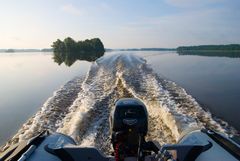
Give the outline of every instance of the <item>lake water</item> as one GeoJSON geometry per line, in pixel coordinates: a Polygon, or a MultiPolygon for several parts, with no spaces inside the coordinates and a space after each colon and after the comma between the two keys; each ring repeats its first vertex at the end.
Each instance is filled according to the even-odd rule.
{"type": "MultiPolygon", "coordinates": [[[[23,53],[9,54],[1,53],[0,56],[0,112],[0,144],[2,144],[16,132],[27,119],[34,115],[49,97],[52,96],[54,91],[58,89],[67,82],[75,77],[84,77],[87,73],[92,63],[84,61],[78,61],[69,68],[63,64],[60,66],[53,62],[51,54],[41,53],[23,53]]],[[[138,52],[109,52],[104,55],[116,55],[119,53],[133,53],[144,58],[153,70],[156,73],[162,77],[166,78],[175,82],[186,90],[190,94],[205,108],[218,117],[228,122],[239,130],[240,124],[238,117],[240,110],[240,58],[215,57],[195,56],[191,56],[187,55],[181,56],[174,52],[145,51],[138,52]]]]}
{"type": "Polygon", "coordinates": [[[85,61],[77,62],[70,67],[66,66],[63,64],[60,66],[53,62],[52,58],[52,54],[38,53],[22,53],[10,54],[0,53],[0,120],[0,144],[4,143],[6,139],[11,137],[26,120],[32,116],[53,93],[55,90],[59,89],[61,85],[63,85],[74,77],[79,76],[85,75],[89,68],[91,63],[85,61]]]}
{"type": "Polygon", "coordinates": [[[240,120],[239,122],[240,107],[240,58],[214,57],[200,56],[182,55],[180,56],[176,53],[169,52],[162,54],[156,54],[156,56],[150,56],[146,58],[156,72],[175,82],[187,90],[187,92],[197,99],[200,104],[210,110],[214,114],[220,118],[226,120],[240,130],[240,120]]]}

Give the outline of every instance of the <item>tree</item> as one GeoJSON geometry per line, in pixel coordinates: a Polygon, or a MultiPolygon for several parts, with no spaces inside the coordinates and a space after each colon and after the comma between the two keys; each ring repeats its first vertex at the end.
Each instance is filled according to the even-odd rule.
{"type": "Polygon", "coordinates": [[[103,55],[105,51],[104,46],[100,39],[99,38],[89,39],[91,40],[79,41],[77,42],[70,37],[67,37],[62,41],[58,39],[54,42],[53,43],[52,45],[54,53],[54,61],[58,63],[59,65],[63,62],[65,62],[65,64],[69,66],[73,64],[77,59],[80,60],[95,61],[95,60],[103,55]]]}

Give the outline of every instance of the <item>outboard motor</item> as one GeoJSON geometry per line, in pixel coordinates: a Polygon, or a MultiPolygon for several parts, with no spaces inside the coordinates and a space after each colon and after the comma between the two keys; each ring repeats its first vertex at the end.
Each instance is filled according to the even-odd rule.
{"type": "Polygon", "coordinates": [[[110,117],[110,121],[111,139],[115,154],[116,160],[122,160],[126,157],[140,157],[142,156],[141,152],[142,146],[145,142],[144,136],[145,137],[146,136],[148,129],[148,115],[146,107],[140,100],[133,98],[121,98],[123,99],[119,99],[115,104],[115,106],[113,109],[110,117]]]}
{"type": "Polygon", "coordinates": [[[160,146],[157,142],[151,141],[146,142],[144,137],[146,136],[148,129],[148,114],[145,105],[140,100],[132,98],[125,98],[117,101],[110,116],[110,128],[112,136],[112,142],[114,150],[114,155],[115,159],[111,156],[107,156],[94,147],[82,147],[76,144],[76,142],[70,137],[60,133],[52,133],[45,131],[27,141],[26,140],[14,145],[10,146],[7,150],[0,154],[0,161],[150,161],[199,161],[214,160],[235,161],[240,160],[240,145],[232,139],[221,134],[208,129],[190,131],[178,141],[178,144],[169,144],[160,146]]]}

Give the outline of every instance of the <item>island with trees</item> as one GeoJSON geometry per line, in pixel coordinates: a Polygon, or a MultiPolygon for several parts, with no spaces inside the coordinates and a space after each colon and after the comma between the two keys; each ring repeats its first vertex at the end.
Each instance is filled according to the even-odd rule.
{"type": "Polygon", "coordinates": [[[53,42],[52,46],[53,48],[54,55],[53,57],[54,61],[60,65],[61,64],[64,62],[67,66],[70,66],[77,60],[95,61],[95,60],[104,55],[105,50],[103,44],[99,38],[95,38],[88,40],[89,39],[82,41],[76,41],[70,37],[66,37],[62,42],[60,39],[57,39],[57,41],[53,42]]]}
{"type": "Polygon", "coordinates": [[[194,55],[207,56],[230,57],[240,57],[240,44],[231,44],[227,45],[209,45],[191,46],[181,46],[177,48],[177,51],[179,55],[194,55]]]}

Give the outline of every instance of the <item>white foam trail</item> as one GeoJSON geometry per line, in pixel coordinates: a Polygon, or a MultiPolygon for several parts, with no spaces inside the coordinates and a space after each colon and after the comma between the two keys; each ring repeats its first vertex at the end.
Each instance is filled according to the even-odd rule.
{"type": "Polygon", "coordinates": [[[151,68],[147,65],[145,60],[137,56],[127,54],[121,55],[122,54],[100,58],[92,67],[82,86],[83,91],[71,108],[76,109],[69,113],[69,118],[64,123],[60,131],[72,136],[82,146],[90,145],[102,147],[98,142],[103,143],[104,138],[108,144],[105,146],[109,145],[109,133],[105,131],[101,131],[101,127],[104,126],[104,120],[106,124],[110,109],[113,105],[110,100],[114,101],[121,97],[125,97],[128,95],[141,99],[147,106],[149,113],[150,126],[148,139],[156,139],[161,143],[172,143],[177,141],[180,136],[191,129],[206,127],[209,127],[222,132],[226,132],[226,128],[223,127],[212,118],[211,114],[203,110],[200,106],[191,96],[187,94],[185,90],[178,86],[173,82],[167,81],[161,78],[153,72],[151,68]],[[104,111],[100,118],[96,112],[104,111]],[[102,106],[104,101],[108,102],[103,109],[102,106]],[[97,137],[102,133],[103,133],[100,139],[97,137]]]}
{"type": "Polygon", "coordinates": [[[48,98],[48,99],[36,114],[29,119],[28,119],[26,123],[24,123],[17,133],[6,143],[5,148],[9,147],[12,144],[18,143],[18,142],[23,140],[27,140],[35,136],[40,132],[44,130],[55,131],[59,126],[59,125],[62,121],[62,120],[68,112],[68,108],[76,98],[78,93],[81,89],[80,86],[82,83],[83,79],[79,77],[77,77],[72,80],[68,82],[58,90],[54,92],[52,97],[48,98]]]}
{"type": "Polygon", "coordinates": [[[109,114],[116,100],[123,97],[135,97],[140,99],[146,104],[149,114],[149,131],[147,139],[159,141],[161,144],[166,143],[175,143],[181,135],[192,129],[205,127],[212,128],[218,131],[230,134],[237,132],[224,121],[214,119],[211,114],[203,109],[192,96],[188,95],[186,91],[173,82],[163,79],[154,72],[143,58],[130,54],[117,54],[115,55],[102,57],[93,63],[88,73],[83,81],[78,81],[69,86],[65,86],[67,92],[70,88],[75,97],[70,96],[62,99],[64,95],[55,93],[52,99],[51,97],[38,113],[24,125],[16,136],[20,139],[28,138],[37,132],[43,129],[48,129],[64,133],[73,137],[80,146],[95,146],[101,150],[108,153],[111,151],[109,128],[109,121],[108,123],[109,114]],[[68,106],[63,108],[60,104],[64,104],[67,98],[71,98],[70,104],[67,103],[68,106]],[[55,103],[50,103],[53,99],[55,103]],[[80,90],[73,90],[77,88],[80,90]]]}
{"type": "Polygon", "coordinates": [[[96,63],[94,64],[93,64],[85,80],[82,85],[82,91],[79,95],[78,100],[77,98],[71,107],[70,106],[70,111],[66,118],[64,119],[62,127],[58,129],[58,131],[66,134],[71,136],[72,137],[77,141],[82,140],[82,139],[78,137],[81,136],[81,130],[87,127],[89,123],[85,121],[91,119],[93,119],[88,115],[90,110],[95,107],[97,102],[100,102],[113,92],[113,87],[115,86],[115,82],[113,76],[111,72],[107,72],[102,68],[98,66],[100,65],[96,63]]]}

